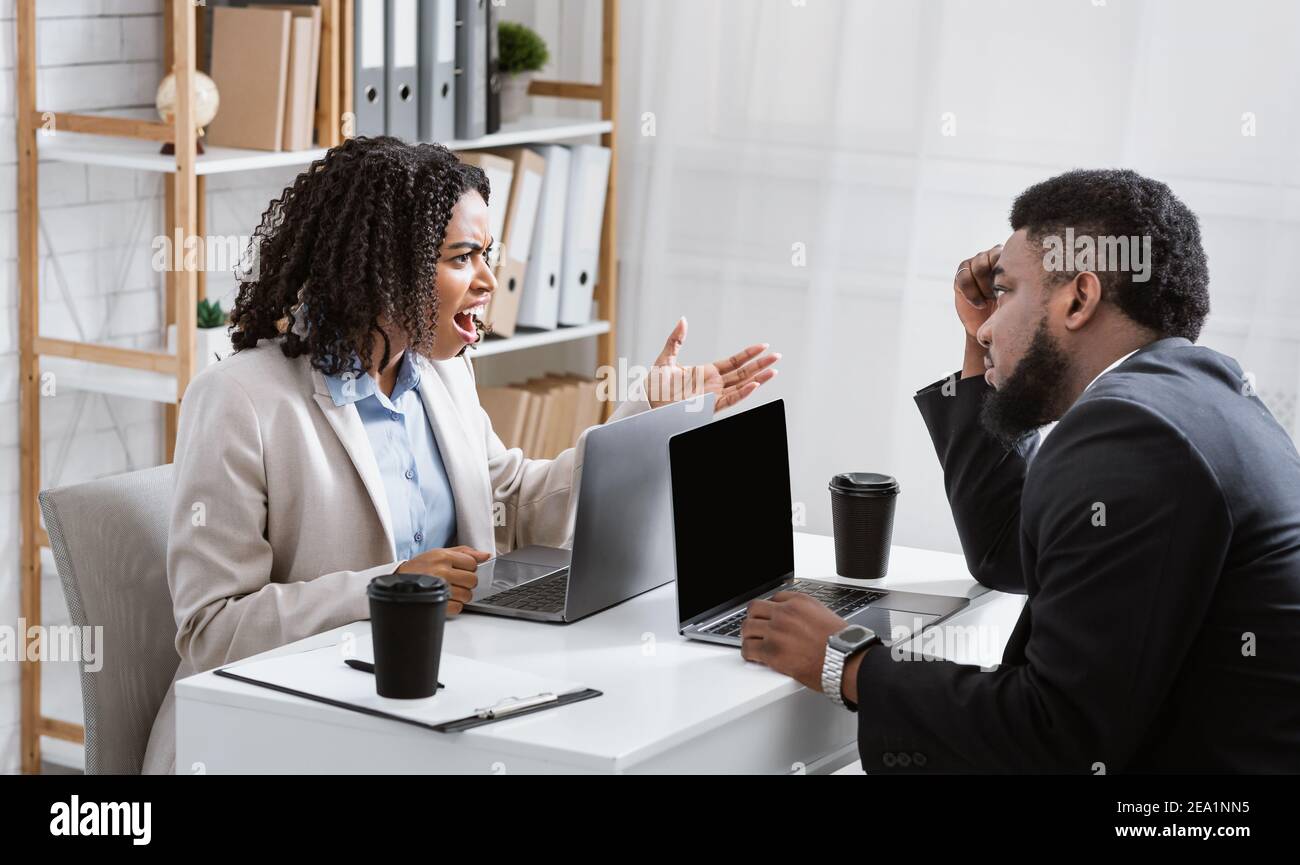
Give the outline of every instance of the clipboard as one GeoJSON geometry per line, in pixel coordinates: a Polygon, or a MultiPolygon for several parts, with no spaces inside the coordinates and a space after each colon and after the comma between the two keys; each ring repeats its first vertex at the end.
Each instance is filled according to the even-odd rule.
{"type": "MultiPolygon", "coordinates": [[[[531,686],[543,685],[544,690],[535,697],[508,697],[492,702],[502,691],[492,694],[482,685],[457,688],[454,679],[445,679],[451,685],[437,692],[445,698],[439,703],[452,712],[451,717],[430,717],[427,701],[411,701],[411,705],[425,703],[424,710],[402,712],[407,705],[397,706],[391,701],[375,700],[373,685],[366,686],[367,697],[360,698],[354,686],[333,687],[309,676],[305,687],[297,687],[305,670],[319,669],[322,653],[330,658],[326,668],[346,670],[346,677],[357,675],[356,671],[337,661],[336,647],[329,646],[293,655],[270,659],[260,664],[241,663],[213,670],[214,675],[350,711],[400,722],[441,733],[457,732],[602,696],[602,691],[568,683],[569,689],[561,691],[565,683],[549,683],[532,677],[531,686]],[[267,671],[260,677],[252,673],[260,673],[269,664],[280,665],[280,672],[267,671]],[[555,698],[529,705],[535,698],[555,694],[555,698]],[[385,706],[365,705],[369,702],[391,703],[385,706]],[[244,666],[253,666],[252,670],[234,671],[244,666]],[[287,675],[282,664],[293,666],[287,675]],[[449,690],[459,691],[454,695],[448,694],[449,690]]],[[[534,694],[528,687],[530,679],[520,679],[517,673],[514,685],[506,684],[507,675],[498,684],[505,693],[534,694]]],[[[482,663],[456,658],[461,664],[482,663]]]]}
{"type": "Polygon", "coordinates": [[[559,695],[552,701],[488,718],[476,715],[431,726],[430,728],[443,733],[457,732],[554,708],[602,696],[603,692],[595,689],[587,688],[582,690],[559,695]]]}

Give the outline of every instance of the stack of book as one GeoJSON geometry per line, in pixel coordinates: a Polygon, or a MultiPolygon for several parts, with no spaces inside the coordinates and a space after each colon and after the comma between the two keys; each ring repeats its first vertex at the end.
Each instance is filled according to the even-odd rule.
{"type": "Polygon", "coordinates": [[[210,74],[221,96],[220,110],[206,131],[206,141],[212,145],[276,151],[310,149],[313,145],[318,80],[321,57],[322,10],[316,5],[262,4],[251,7],[219,7],[213,8],[210,74]]]}
{"type": "Polygon", "coordinates": [[[520,448],[528,458],[553,458],[566,449],[574,446],[584,430],[601,422],[602,406],[597,396],[597,381],[579,376],[551,374],[546,376],[503,387],[480,387],[478,391],[481,404],[489,416],[495,432],[507,448],[520,448]]]}

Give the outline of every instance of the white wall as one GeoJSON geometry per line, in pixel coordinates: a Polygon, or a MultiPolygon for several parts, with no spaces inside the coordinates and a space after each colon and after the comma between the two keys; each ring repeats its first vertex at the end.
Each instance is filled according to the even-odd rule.
{"type": "Polygon", "coordinates": [[[769,341],[785,354],[778,379],[762,390],[762,399],[785,398],[790,425],[794,499],[807,505],[810,530],[830,532],[828,479],[839,470],[874,470],[895,474],[903,487],[894,539],[913,546],[958,549],[932,446],[911,400],[914,391],[960,367],[961,333],[952,310],[951,278],[960,260],[1005,239],[1011,200],[1028,185],[1073,167],[1129,167],[1164,181],[1199,215],[1210,264],[1213,310],[1201,342],[1237,356],[1283,424],[1295,434],[1300,331],[1285,261],[1300,242],[1300,106],[1300,6],[1257,0],[1225,5],[1205,0],[799,0],[657,0],[624,3],[622,195],[623,348],[634,356],[654,356],[665,328],[683,311],[691,318],[690,359],[712,359],[750,341],[769,341]],[[792,265],[792,243],[806,243],[807,266],[792,265]],[[1256,119],[1256,135],[1243,135],[1243,115],[1256,119]],[[655,135],[636,131],[652,113],[655,135]]]}
{"type": "MultiPolygon", "coordinates": [[[[163,226],[162,186],[159,174],[42,161],[38,178],[45,235],[41,241],[41,334],[52,337],[81,339],[73,318],[79,318],[89,339],[121,346],[159,349],[163,344],[162,277],[150,268],[151,243],[163,226]],[[77,312],[71,314],[62,294],[60,275],[77,312]]],[[[154,92],[162,75],[162,0],[41,0],[37,5],[38,109],[73,110],[155,118],[154,92]]],[[[14,0],[0,0],[0,550],[0,623],[13,624],[19,616],[18,413],[14,0]]],[[[150,402],[61,392],[42,400],[42,487],[79,482],[157,464],[163,460],[161,407],[150,402]]],[[[248,234],[270,198],[292,179],[291,171],[216,176],[209,180],[209,231],[214,234],[248,234]]],[[[18,770],[18,664],[0,664],[0,771],[18,770]]],[[[42,709],[53,717],[81,722],[80,688],[74,664],[45,664],[42,709]]],[[[69,620],[55,569],[47,551],[43,577],[43,620],[49,625],[69,620]]],[[[229,273],[209,276],[209,295],[230,306],[235,285],[229,273]]],[[[46,739],[46,751],[75,760],[78,749],[46,739]]]]}
{"type": "MultiPolygon", "coordinates": [[[[39,177],[49,236],[85,323],[96,330],[102,322],[119,345],[142,345],[158,323],[157,307],[148,290],[153,278],[146,264],[121,268],[125,226],[120,214],[151,193],[136,177],[70,165],[43,164],[39,177]],[[106,297],[119,295],[115,313],[106,321],[106,297]]],[[[135,0],[80,2],[40,2],[38,10],[39,91],[43,108],[118,109],[152,103],[152,88],[161,76],[158,3],[135,0]]],[[[0,465],[0,601],[0,621],[9,624],[18,618],[18,410],[16,221],[15,78],[14,1],[0,3],[0,465]]],[[[65,466],[66,478],[85,477],[126,463],[102,403],[88,400],[65,466]]],[[[15,771],[18,765],[18,664],[0,664],[0,770],[15,771]]],[[[156,449],[155,406],[122,404],[116,407],[135,459],[151,460],[156,449]]],[[[66,336],[72,331],[71,317],[55,290],[52,264],[42,243],[43,334],[66,336]]],[[[71,395],[52,398],[43,403],[43,447],[55,454],[80,402],[71,395]]],[[[80,707],[75,678],[53,668],[46,708],[60,717],[80,720],[80,707]]],[[[53,621],[67,620],[52,567],[44,582],[48,615],[53,621]]]]}

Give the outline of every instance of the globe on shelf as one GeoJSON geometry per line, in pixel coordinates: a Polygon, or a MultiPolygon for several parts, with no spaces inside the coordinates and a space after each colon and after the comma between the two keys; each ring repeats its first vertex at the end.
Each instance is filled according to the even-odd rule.
{"type": "MultiPolygon", "coordinates": [[[[220,103],[220,96],[215,82],[207,75],[195,69],[193,74],[194,94],[192,109],[197,135],[201,138],[204,129],[216,116],[220,103]]],[[[158,113],[163,122],[170,124],[174,122],[176,88],[175,73],[170,73],[160,82],[156,94],[155,102],[158,113]]],[[[167,154],[175,153],[174,142],[169,142],[163,145],[162,153],[167,154]]],[[[197,151],[201,155],[204,151],[201,141],[196,139],[197,151]]]]}

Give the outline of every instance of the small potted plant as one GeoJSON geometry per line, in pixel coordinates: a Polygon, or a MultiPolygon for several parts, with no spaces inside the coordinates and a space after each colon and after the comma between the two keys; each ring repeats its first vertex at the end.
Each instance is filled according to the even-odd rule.
{"type": "MultiPolygon", "coordinates": [[[[198,371],[229,356],[233,351],[228,329],[229,322],[228,315],[222,308],[220,302],[200,299],[197,306],[197,318],[195,370],[198,371]]],[[[168,325],[168,343],[170,351],[176,352],[175,336],[176,325],[168,325]]]]}
{"type": "Polygon", "coordinates": [[[534,73],[542,69],[549,62],[549,53],[545,42],[535,31],[517,22],[503,21],[498,24],[499,70],[502,77],[501,106],[502,123],[516,122],[524,115],[527,104],[527,92],[534,73]]]}

